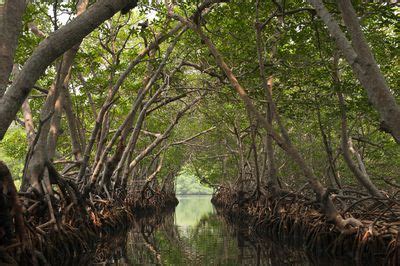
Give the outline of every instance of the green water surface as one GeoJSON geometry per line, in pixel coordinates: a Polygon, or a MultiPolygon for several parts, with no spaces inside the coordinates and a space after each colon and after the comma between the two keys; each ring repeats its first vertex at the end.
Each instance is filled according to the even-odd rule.
{"type": "Polygon", "coordinates": [[[222,216],[218,215],[210,201],[211,196],[196,196],[178,196],[179,202],[174,213],[161,217],[143,219],[135,223],[133,227],[124,238],[115,244],[115,250],[111,248],[114,254],[112,258],[108,260],[108,264],[121,265],[352,265],[351,261],[347,261],[323,257],[310,256],[303,249],[295,248],[285,244],[279,243],[263,238],[255,238],[248,233],[249,229],[229,224],[222,216]]]}

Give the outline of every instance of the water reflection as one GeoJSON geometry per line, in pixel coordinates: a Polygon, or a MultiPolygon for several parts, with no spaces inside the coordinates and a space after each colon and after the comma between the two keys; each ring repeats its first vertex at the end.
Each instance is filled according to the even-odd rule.
{"type": "Polygon", "coordinates": [[[103,244],[103,254],[99,248],[96,257],[96,261],[101,264],[128,265],[351,265],[351,262],[329,258],[317,258],[310,256],[301,249],[297,249],[265,239],[260,240],[248,234],[247,230],[227,224],[223,217],[217,214],[210,202],[210,196],[190,196],[178,198],[180,202],[174,213],[161,217],[153,217],[137,220],[129,232],[103,244]]]}
{"type": "Polygon", "coordinates": [[[185,230],[189,227],[195,227],[200,221],[202,217],[214,212],[214,209],[211,203],[211,195],[190,195],[188,196],[178,196],[179,203],[175,210],[175,223],[181,230],[185,230]]]}

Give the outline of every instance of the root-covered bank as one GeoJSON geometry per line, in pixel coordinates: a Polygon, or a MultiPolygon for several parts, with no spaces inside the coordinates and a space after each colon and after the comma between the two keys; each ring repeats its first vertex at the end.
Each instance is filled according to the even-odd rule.
{"type": "MultiPolygon", "coordinates": [[[[302,193],[289,193],[283,194],[278,197],[269,197],[263,194],[258,197],[242,194],[238,191],[222,187],[214,194],[212,201],[222,215],[226,216],[232,223],[241,223],[249,227],[251,232],[260,236],[266,236],[283,243],[288,243],[309,250],[317,255],[346,256],[353,258],[358,265],[397,265],[399,258],[398,246],[399,242],[399,229],[398,216],[400,212],[399,199],[394,197],[385,201],[369,197],[362,200],[347,200],[344,208],[339,210],[344,217],[353,217],[363,224],[356,230],[342,232],[330,222],[326,218],[321,212],[321,206],[302,193]]],[[[350,198],[358,193],[350,190],[344,193],[350,198]]]]}
{"type": "MultiPolygon", "coordinates": [[[[60,199],[51,201],[51,209],[47,208],[50,203],[30,195],[24,194],[19,197],[22,202],[19,206],[21,213],[8,212],[1,221],[0,227],[5,233],[2,237],[2,246],[0,260],[1,264],[20,265],[54,265],[59,264],[66,265],[86,263],[91,259],[91,252],[102,239],[111,237],[131,227],[134,220],[144,216],[150,212],[154,215],[175,207],[178,202],[173,191],[160,190],[154,187],[151,191],[144,187],[142,193],[138,195],[131,191],[127,193],[125,199],[121,197],[112,199],[102,198],[98,195],[94,196],[88,203],[82,202],[72,202],[65,206],[65,202],[60,199]],[[13,228],[13,219],[17,219],[20,214],[22,218],[22,224],[17,224],[19,228],[13,228]],[[142,195],[149,195],[143,199],[142,195]],[[49,212],[50,209],[55,213],[49,212]]],[[[15,201],[10,201],[6,198],[4,202],[9,210],[15,209],[15,201]]],[[[69,192],[76,197],[81,197],[79,193],[69,192]]],[[[65,198],[65,194],[60,194],[65,198]]]]}

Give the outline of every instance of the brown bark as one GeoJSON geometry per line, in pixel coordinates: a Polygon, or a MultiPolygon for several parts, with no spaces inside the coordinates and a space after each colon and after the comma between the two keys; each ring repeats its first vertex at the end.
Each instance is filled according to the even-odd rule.
{"type": "Polygon", "coordinates": [[[40,77],[52,62],[66,51],[78,43],[87,35],[99,26],[103,22],[128,5],[132,4],[132,0],[100,0],[95,3],[85,12],[66,25],[62,27],[45,39],[39,45],[27,61],[22,69],[20,74],[0,100],[0,117],[3,117],[0,121],[0,139],[3,139],[4,135],[19,109],[31,90],[35,83],[40,77]]]}
{"type": "MultiPolygon", "coordinates": [[[[259,3],[257,0],[256,7],[256,23],[255,27],[256,31],[256,42],[257,50],[258,62],[260,77],[265,94],[267,99],[266,110],[266,118],[268,123],[272,125],[273,119],[276,112],[276,119],[280,127],[281,131],[287,142],[291,142],[289,140],[288,134],[282,123],[279,115],[276,109],[275,104],[272,97],[273,81],[273,74],[267,78],[265,66],[264,62],[263,49],[263,44],[262,31],[266,24],[268,20],[264,23],[261,24],[259,20],[259,3]]],[[[273,193],[277,193],[280,188],[275,161],[275,157],[272,137],[267,133],[265,141],[265,145],[268,169],[268,177],[267,184],[270,188],[273,193]]],[[[277,44],[275,40],[271,47],[271,53],[270,60],[272,61],[275,56],[277,48],[277,44]]],[[[274,35],[274,39],[278,39],[280,32],[277,28],[274,35]]],[[[278,17],[280,24],[283,19],[282,17],[278,17]]]]}
{"type": "Polygon", "coordinates": [[[82,152],[84,148],[84,141],[81,140],[81,133],[78,126],[77,119],[77,118],[73,110],[73,106],[70,94],[68,89],[63,89],[60,94],[63,94],[63,105],[66,116],[68,122],[68,126],[71,138],[72,152],[75,158],[75,160],[80,161],[82,158],[82,152]]]}
{"type": "Polygon", "coordinates": [[[332,72],[333,82],[337,91],[337,96],[339,101],[339,105],[341,113],[341,141],[343,156],[347,165],[354,175],[359,183],[373,196],[380,198],[384,198],[384,196],[371,181],[367,173],[364,165],[362,161],[360,156],[353,146],[351,140],[348,135],[347,120],[345,101],[342,93],[340,90],[340,82],[338,66],[338,61],[339,59],[337,54],[335,54],[334,59],[333,74],[332,72]],[[359,167],[355,164],[352,158],[351,153],[355,155],[357,159],[359,167]]]}
{"type": "MultiPolygon", "coordinates": [[[[62,61],[62,66],[60,72],[60,78],[56,85],[58,93],[58,97],[55,104],[54,113],[51,122],[51,127],[48,138],[48,156],[49,160],[53,159],[56,149],[57,139],[58,139],[63,110],[65,110],[69,127],[73,154],[76,160],[81,160],[82,149],[79,140],[75,116],[72,109],[72,103],[70,98],[68,85],[71,75],[71,69],[76,55],[80,46],[80,42],[64,53],[62,61]]],[[[77,10],[76,15],[79,16],[86,10],[89,3],[89,0],[80,0],[77,5],[77,10]]]]}
{"type": "Polygon", "coordinates": [[[365,188],[366,188],[370,195],[374,196],[378,198],[384,198],[384,196],[371,181],[367,173],[364,165],[359,154],[354,148],[352,144],[351,140],[348,136],[347,129],[347,121],[345,108],[345,104],[343,96],[341,92],[337,93],[340,105],[342,126],[341,129],[341,139],[343,156],[346,163],[360,184],[365,188]],[[356,156],[359,166],[354,163],[351,154],[352,152],[356,156]]]}
{"type": "Polygon", "coordinates": [[[346,60],[352,68],[355,75],[366,91],[369,99],[372,104],[379,113],[381,121],[381,129],[391,134],[398,144],[400,142],[400,109],[384,77],[379,68],[377,63],[361,30],[360,24],[352,4],[349,0],[339,0],[338,3],[346,26],[352,38],[352,45],[346,37],[333,17],[325,7],[321,0],[307,0],[313,6],[318,14],[327,26],[329,32],[335,40],[337,46],[343,54],[346,60]]]}
{"type": "Polygon", "coordinates": [[[104,186],[108,189],[112,188],[111,187],[111,177],[119,162],[122,156],[123,150],[124,152],[124,147],[123,142],[120,142],[118,147],[117,147],[115,152],[107,161],[104,166],[104,170],[102,176],[102,177],[99,183],[100,189],[104,186]]]}
{"type": "MultiPolygon", "coordinates": [[[[268,102],[266,108],[267,122],[272,125],[273,116],[273,112],[272,105],[269,98],[272,98],[272,76],[269,83],[268,83],[265,71],[264,59],[263,56],[261,28],[259,25],[256,25],[257,49],[258,61],[260,76],[261,81],[262,79],[262,85],[264,89],[268,102]]],[[[273,191],[279,188],[279,185],[277,177],[277,173],[275,163],[273,143],[272,137],[267,133],[266,140],[266,149],[268,169],[268,177],[267,184],[271,187],[272,191],[273,191]]]]}
{"type": "Polygon", "coordinates": [[[21,30],[22,24],[22,16],[25,10],[26,6],[26,0],[5,0],[5,4],[0,4],[0,98],[2,98],[5,92],[7,86],[9,82],[9,77],[13,68],[14,56],[18,42],[18,38],[21,30]]]}
{"type": "Polygon", "coordinates": [[[331,145],[330,138],[328,140],[328,136],[326,133],[322,123],[320,105],[319,107],[318,99],[316,99],[317,103],[316,102],[317,108],[317,116],[319,127],[321,133],[322,139],[325,149],[326,155],[327,153],[328,169],[328,173],[329,181],[331,186],[336,189],[341,188],[341,183],[340,185],[339,177],[337,172],[334,158],[331,145]]]}
{"type": "Polygon", "coordinates": [[[104,147],[106,143],[110,127],[110,111],[107,111],[103,118],[101,130],[99,131],[97,144],[97,148],[96,154],[94,160],[94,165],[96,165],[105,147],[104,147]]]}
{"type": "MultiPolygon", "coordinates": [[[[44,171],[45,164],[48,159],[47,146],[47,139],[50,129],[50,124],[51,118],[54,112],[54,106],[58,93],[56,89],[56,82],[53,82],[49,91],[45,102],[41,110],[40,117],[40,123],[39,128],[37,133],[38,135],[36,144],[32,148],[32,153],[30,158],[28,158],[28,163],[27,170],[24,177],[29,183],[33,187],[38,191],[43,192],[41,184],[41,181],[44,171]]],[[[24,185],[24,189],[26,188],[24,185]]]]}
{"type": "MultiPolygon", "coordinates": [[[[33,120],[32,112],[29,104],[29,100],[27,98],[22,105],[22,110],[24,121],[24,125],[27,136],[27,140],[29,147],[33,144],[35,137],[35,130],[33,120]]],[[[20,69],[19,71],[19,66],[18,64],[14,64],[13,70],[13,74],[14,78],[19,75],[20,69]]]]}
{"type": "Polygon", "coordinates": [[[233,129],[234,134],[236,138],[237,151],[239,159],[238,162],[238,172],[237,181],[236,181],[239,185],[240,190],[243,191],[244,187],[245,171],[245,167],[244,150],[242,138],[241,133],[236,125],[236,122],[234,122],[233,129]]]}
{"type": "Polygon", "coordinates": [[[34,23],[28,23],[28,26],[31,31],[37,36],[40,38],[45,38],[47,37],[45,33],[40,30],[34,23]]]}
{"type": "Polygon", "coordinates": [[[30,147],[32,145],[35,138],[35,132],[32,113],[28,100],[25,100],[22,106],[22,110],[24,119],[25,129],[27,134],[27,138],[28,144],[30,147]]]}
{"type": "Polygon", "coordinates": [[[54,111],[51,121],[50,129],[49,132],[47,140],[47,147],[48,159],[51,160],[55,157],[57,141],[59,134],[62,115],[62,97],[60,91],[58,91],[58,96],[55,102],[54,111]]]}
{"type": "Polygon", "coordinates": [[[260,184],[261,180],[260,179],[260,171],[258,161],[258,155],[257,150],[256,139],[257,125],[253,122],[252,121],[251,128],[251,134],[252,148],[254,159],[254,166],[256,182],[256,189],[257,197],[260,193],[260,188],[261,190],[260,184]]]}

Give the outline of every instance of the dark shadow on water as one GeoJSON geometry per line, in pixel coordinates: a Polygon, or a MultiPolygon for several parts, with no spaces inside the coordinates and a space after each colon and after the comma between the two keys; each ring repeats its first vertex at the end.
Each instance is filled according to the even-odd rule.
{"type": "Polygon", "coordinates": [[[164,215],[143,218],[136,220],[129,231],[114,237],[100,244],[91,262],[96,265],[225,265],[353,265],[355,262],[338,258],[312,256],[299,247],[295,248],[285,244],[274,242],[265,238],[261,239],[249,234],[249,230],[238,225],[231,225],[221,216],[217,214],[210,202],[211,196],[186,196],[178,198],[180,202],[175,211],[164,215]]]}

